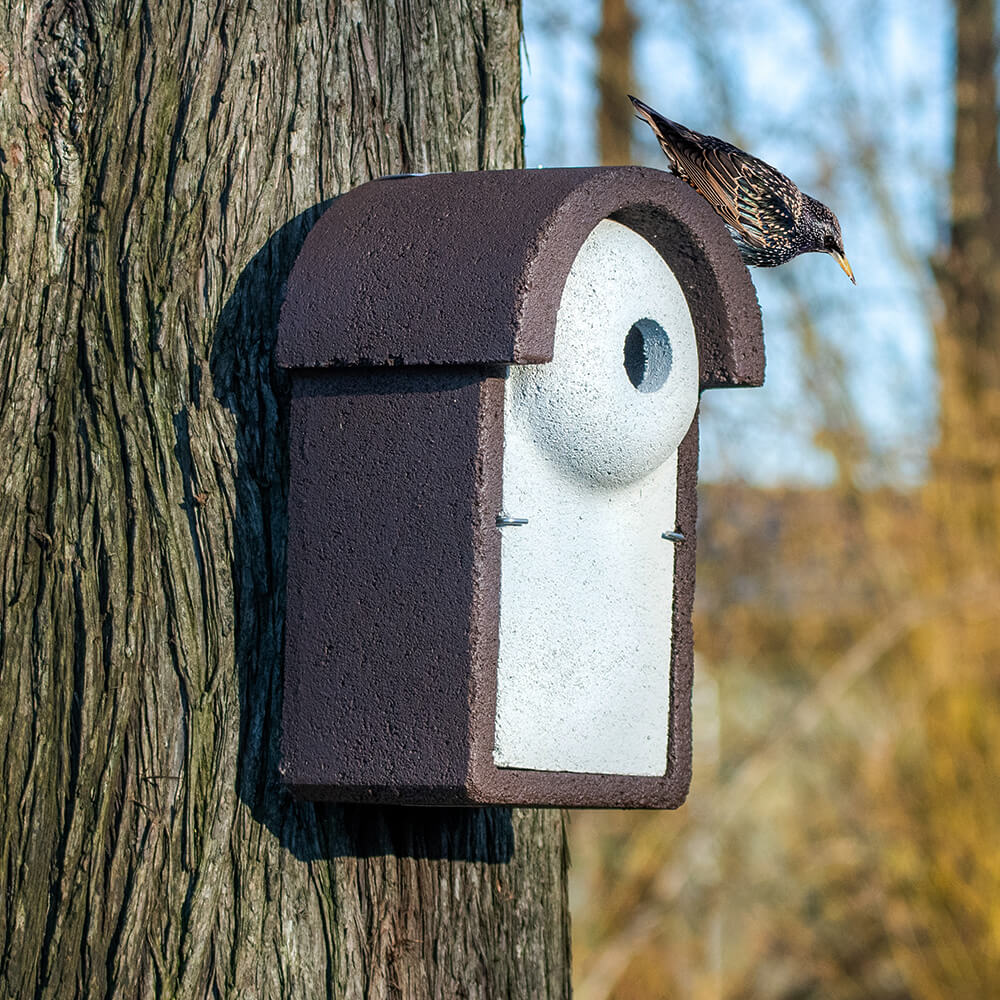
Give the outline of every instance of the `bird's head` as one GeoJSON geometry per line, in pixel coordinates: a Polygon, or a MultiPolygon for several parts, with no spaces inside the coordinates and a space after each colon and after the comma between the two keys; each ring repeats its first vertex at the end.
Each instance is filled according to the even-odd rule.
{"type": "Polygon", "coordinates": [[[813,250],[831,254],[854,284],[857,284],[852,269],[845,255],[840,225],[836,216],[826,205],[806,195],[807,207],[813,221],[812,232],[813,250]]]}

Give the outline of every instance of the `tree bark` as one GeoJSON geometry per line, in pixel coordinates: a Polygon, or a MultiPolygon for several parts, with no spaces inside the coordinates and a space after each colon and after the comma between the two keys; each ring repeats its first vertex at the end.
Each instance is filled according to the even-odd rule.
{"type": "Polygon", "coordinates": [[[285,382],[271,360],[283,281],[320,204],[370,177],[393,172],[520,167],[519,8],[515,0],[428,0],[277,4],[58,0],[0,5],[0,431],[3,453],[0,679],[0,850],[5,892],[0,915],[0,995],[15,997],[567,997],[569,990],[564,834],[558,812],[319,807],[291,800],[277,780],[287,479],[285,382]]]}

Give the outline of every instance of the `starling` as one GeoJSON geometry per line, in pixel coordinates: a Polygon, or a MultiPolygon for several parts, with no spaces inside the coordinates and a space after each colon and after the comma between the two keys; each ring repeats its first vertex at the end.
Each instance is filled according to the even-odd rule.
{"type": "Polygon", "coordinates": [[[718,138],[702,134],[667,119],[633,96],[629,96],[639,115],[648,122],[669,161],[671,172],[692,186],[724,220],[746,264],[762,267],[778,266],[805,252],[824,252],[833,255],[851,281],[857,284],[844,252],[840,225],[834,213],[825,205],[801,191],[789,178],[765,162],[718,138]]]}

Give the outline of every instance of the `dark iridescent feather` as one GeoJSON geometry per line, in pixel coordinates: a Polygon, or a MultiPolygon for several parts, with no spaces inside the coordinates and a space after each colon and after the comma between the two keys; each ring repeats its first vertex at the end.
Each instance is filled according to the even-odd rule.
{"type": "Polygon", "coordinates": [[[820,202],[803,193],[790,179],[770,165],[733,145],[715,137],[699,133],[664,117],[635,97],[629,97],[641,117],[649,123],[670,164],[671,171],[689,184],[708,201],[728,226],[746,264],[765,267],[778,266],[805,252],[826,252],[832,254],[851,279],[855,280],[844,253],[839,223],[833,212],[820,202]]]}

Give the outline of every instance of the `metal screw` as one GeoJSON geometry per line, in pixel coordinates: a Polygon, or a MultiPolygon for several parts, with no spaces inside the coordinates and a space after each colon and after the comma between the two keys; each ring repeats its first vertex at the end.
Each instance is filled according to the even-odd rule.
{"type": "Polygon", "coordinates": [[[528,525],[528,518],[513,517],[502,512],[496,516],[496,527],[517,526],[528,525]]]}
{"type": "Polygon", "coordinates": [[[685,536],[681,533],[677,531],[670,532],[665,532],[661,534],[662,539],[668,540],[677,544],[685,541],[685,536]]]}

